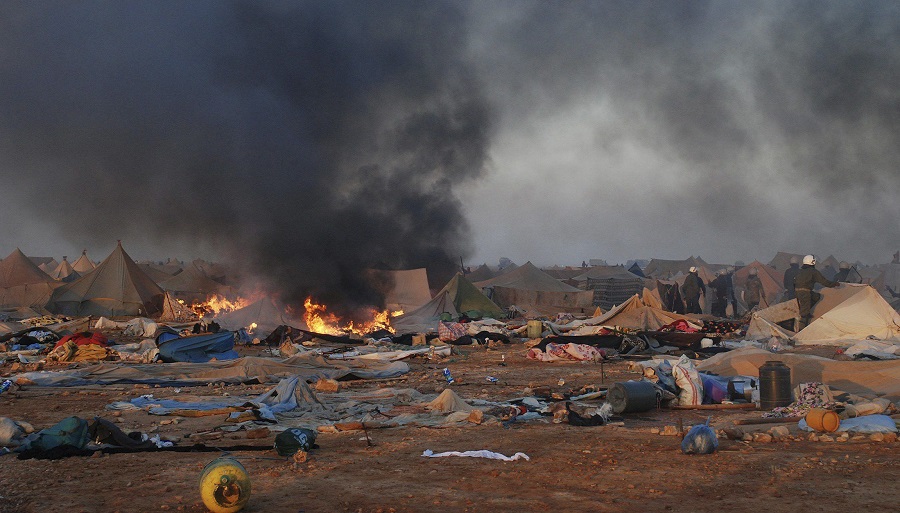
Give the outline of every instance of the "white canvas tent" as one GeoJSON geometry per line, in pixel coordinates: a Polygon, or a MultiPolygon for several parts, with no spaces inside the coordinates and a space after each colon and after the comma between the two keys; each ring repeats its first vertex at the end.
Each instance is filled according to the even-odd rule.
{"type": "Polygon", "coordinates": [[[795,343],[799,345],[847,345],[857,341],[873,338],[880,340],[900,343],[900,314],[895,310],[872,288],[866,285],[844,285],[848,287],[858,288],[859,292],[827,311],[794,336],[795,343]]]}

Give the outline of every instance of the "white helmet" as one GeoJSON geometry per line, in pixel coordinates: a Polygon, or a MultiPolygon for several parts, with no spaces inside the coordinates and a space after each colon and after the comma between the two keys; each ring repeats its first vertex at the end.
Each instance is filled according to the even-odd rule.
{"type": "Polygon", "coordinates": [[[690,273],[696,273],[698,272],[698,268],[695,266],[691,266],[689,270],[690,273]]]}
{"type": "Polygon", "coordinates": [[[803,257],[803,262],[802,260],[803,265],[816,265],[816,259],[813,254],[812,256],[811,254],[803,257]]]}
{"type": "Polygon", "coordinates": [[[841,261],[839,267],[841,269],[850,269],[850,265],[848,262],[844,261],[841,261]]]}
{"type": "Polygon", "coordinates": [[[798,264],[799,262],[798,258],[796,256],[792,256],[790,260],[790,264],[798,264]]]}
{"type": "Polygon", "coordinates": [[[756,276],[758,273],[758,272],[757,268],[752,268],[749,270],[749,274],[752,276],[756,276]]]}

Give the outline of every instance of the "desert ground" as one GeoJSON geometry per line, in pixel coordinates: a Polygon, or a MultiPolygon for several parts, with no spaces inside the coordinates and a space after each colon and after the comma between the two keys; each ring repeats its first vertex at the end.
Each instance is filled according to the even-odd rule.
{"type": "MultiPolygon", "coordinates": [[[[273,451],[274,432],[250,439],[245,431],[217,433],[226,415],[187,418],[151,416],[145,411],[113,412],[106,405],[151,393],[156,397],[257,395],[271,388],[270,384],[170,388],[131,385],[54,388],[25,386],[0,395],[0,415],[30,422],[39,430],[71,415],[112,419],[124,430],[158,433],[188,447],[200,439],[207,447],[258,446],[259,450],[208,452],[149,452],[71,457],[58,460],[17,460],[14,454],[0,457],[0,513],[64,512],[206,511],[199,497],[198,480],[204,465],[225,453],[236,457],[248,471],[253,488],[245,512],[603,511],[793,512],[812,508],[818,511],[896,511],[900,500],[900,442],[859,435],[848,440],[812,441],[791,422],[789,436],[743,441],[719,436],[719,451],[710,455],[683,455],[680,450],[681,436],[660,434],[709,420],[716,429],[734,428],[734,420],[760,418],[760,411],[661,410],[629,415],[603,426],[577,427],[547,419],[506,424],[487,418],[481,424],[467,423],[445,427],[404,427],[320,433],[306,463],[298,463],[273,451]],[[521,451],[531,458],[508,462],[477,458],[425,458],[421,453],[429,449],[435,452],[485,449],[510,456],[521,451]]],[[[435,360],[419,357],[410,358],[411,372],[398,379],[341,382],[344,389],[363,390],[390,387],[413,388],[423,393],[436,393],[450,385],[462,398],[500,400],[523,396],[524,389],[546,387],[561,395],[637,377],[624,361],[600,363],[527,361],[522,343],[493,347],[457,346],[451,356],[435,360]],[[448,386],[441,372],[448,367],[457,381],[448,386]],[[485,380],[488,375],[499,378],[495,384],[485,380]]],[[[768,433],[773,424],[740,425],[745,433],[768,433]]],[[[243,354],[260,354],[260,348],[247,347],[243,354]]]]}

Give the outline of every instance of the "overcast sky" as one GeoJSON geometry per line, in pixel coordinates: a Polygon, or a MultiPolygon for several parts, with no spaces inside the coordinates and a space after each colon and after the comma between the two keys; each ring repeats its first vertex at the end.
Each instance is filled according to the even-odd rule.
{"type": "Polygon", "coordinates": [[[105,257],[120,238],[134,258],[232,257],[241,250],[268,254],[253,264],[267,268],[302,253],[308,269],[344,250],[360,252],[347,265],[371,258],[393,265],[423,265],[427,258],[464,258],[471,266],[508,257],[519,263],[576,265],[586,259],[683,258],[696,254],[713,263],[769,259],[779,250],[882,264],[900,247],[900,88],[900,5],[895,2],[543,2],[190,2],[79,2],[77,6],[5,2],[0,7],[0,218],[0,254],[19,247],[29,255],[76,256],[86,247],[95,260],[105,257]],[[334,238],[333,230],[355,235],[334,238]]]}

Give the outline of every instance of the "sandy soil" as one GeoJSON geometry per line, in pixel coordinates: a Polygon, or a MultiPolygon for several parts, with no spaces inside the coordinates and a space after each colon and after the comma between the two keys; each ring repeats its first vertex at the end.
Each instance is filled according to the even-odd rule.
{"type": "MultiPolygon", "coordinates": [[[[900,503],[900,442],[875,442],[864,436],[844,442],[811,442],[793,426],[790,438],[767,443],[720,440],[720,451],[709,456],[685,456],[678,450],[682,437],[653,434],[652,429],[703,422],[709,414],[716,428],[733,426],[733,420],[758,417],[759,411],[659,411],[625,417],[623,426],[582,427],[541,422],[513,423],[508,427],[495,423],[444,428],[414,427],[368,430],[368,442],[362,431],[322,434],[309,462],[298,465],[270,450],[234,452],[251,476],[253,491],[246,512],[423,512],[638,511],[755,512],[837,511],[896,512],[900,503]],[[422,458],[425,449],[440,451],[487,449],[509,455],[524,451],[531,461],[504,462],[470,458],[422,458]]],[[[218,454],[157,452],[74,457],[56,461],[18,460],[9,455],[0,458],[0,512],[95,512],[206,511],[199,499],[198,481],[202,468],[218,454]]],[[[525,387],[548,386],[557,393],[632,378],[624,362],[603,365],[574,363],[542,363],[525,360],[521,343],[494,350],[466,348],[442,362],[410,360],[413,371],[400,380],[347,383],[354,391],[389,386],[411,387],[423,392],[436,392],[446,386],[440,370],[449,366],[458,383],[452,386],[463,398],[505,399],[520,396],[525,387]],[[497,385],[485,380],[486,375],[499,377],[497,385]]],[[[105,405],[151,392],[143,385],[67,389],[29,388],[0,395],[0,415],[28,421],[40,430],[70,415],[114,417],[105,405]]],[[[181,419],[177,424],[158,424],[167,419],[140,411],[121,413],[122,428],[182,437],[222,425],[224,416],[181,419]]],[[[254,395],[268,389],[269,385],[183,388],[180,395],[254,395]]],[[[271,447],[275,436],[252,440],[239,431],[205,443],[215,446],[250,444],[271,447]]],[[[171,388],[153,388],[156,398],[177,395],[171,388]]],[[[772,425],[743,426],[745,431],[766,432],[772,425]]]]}

